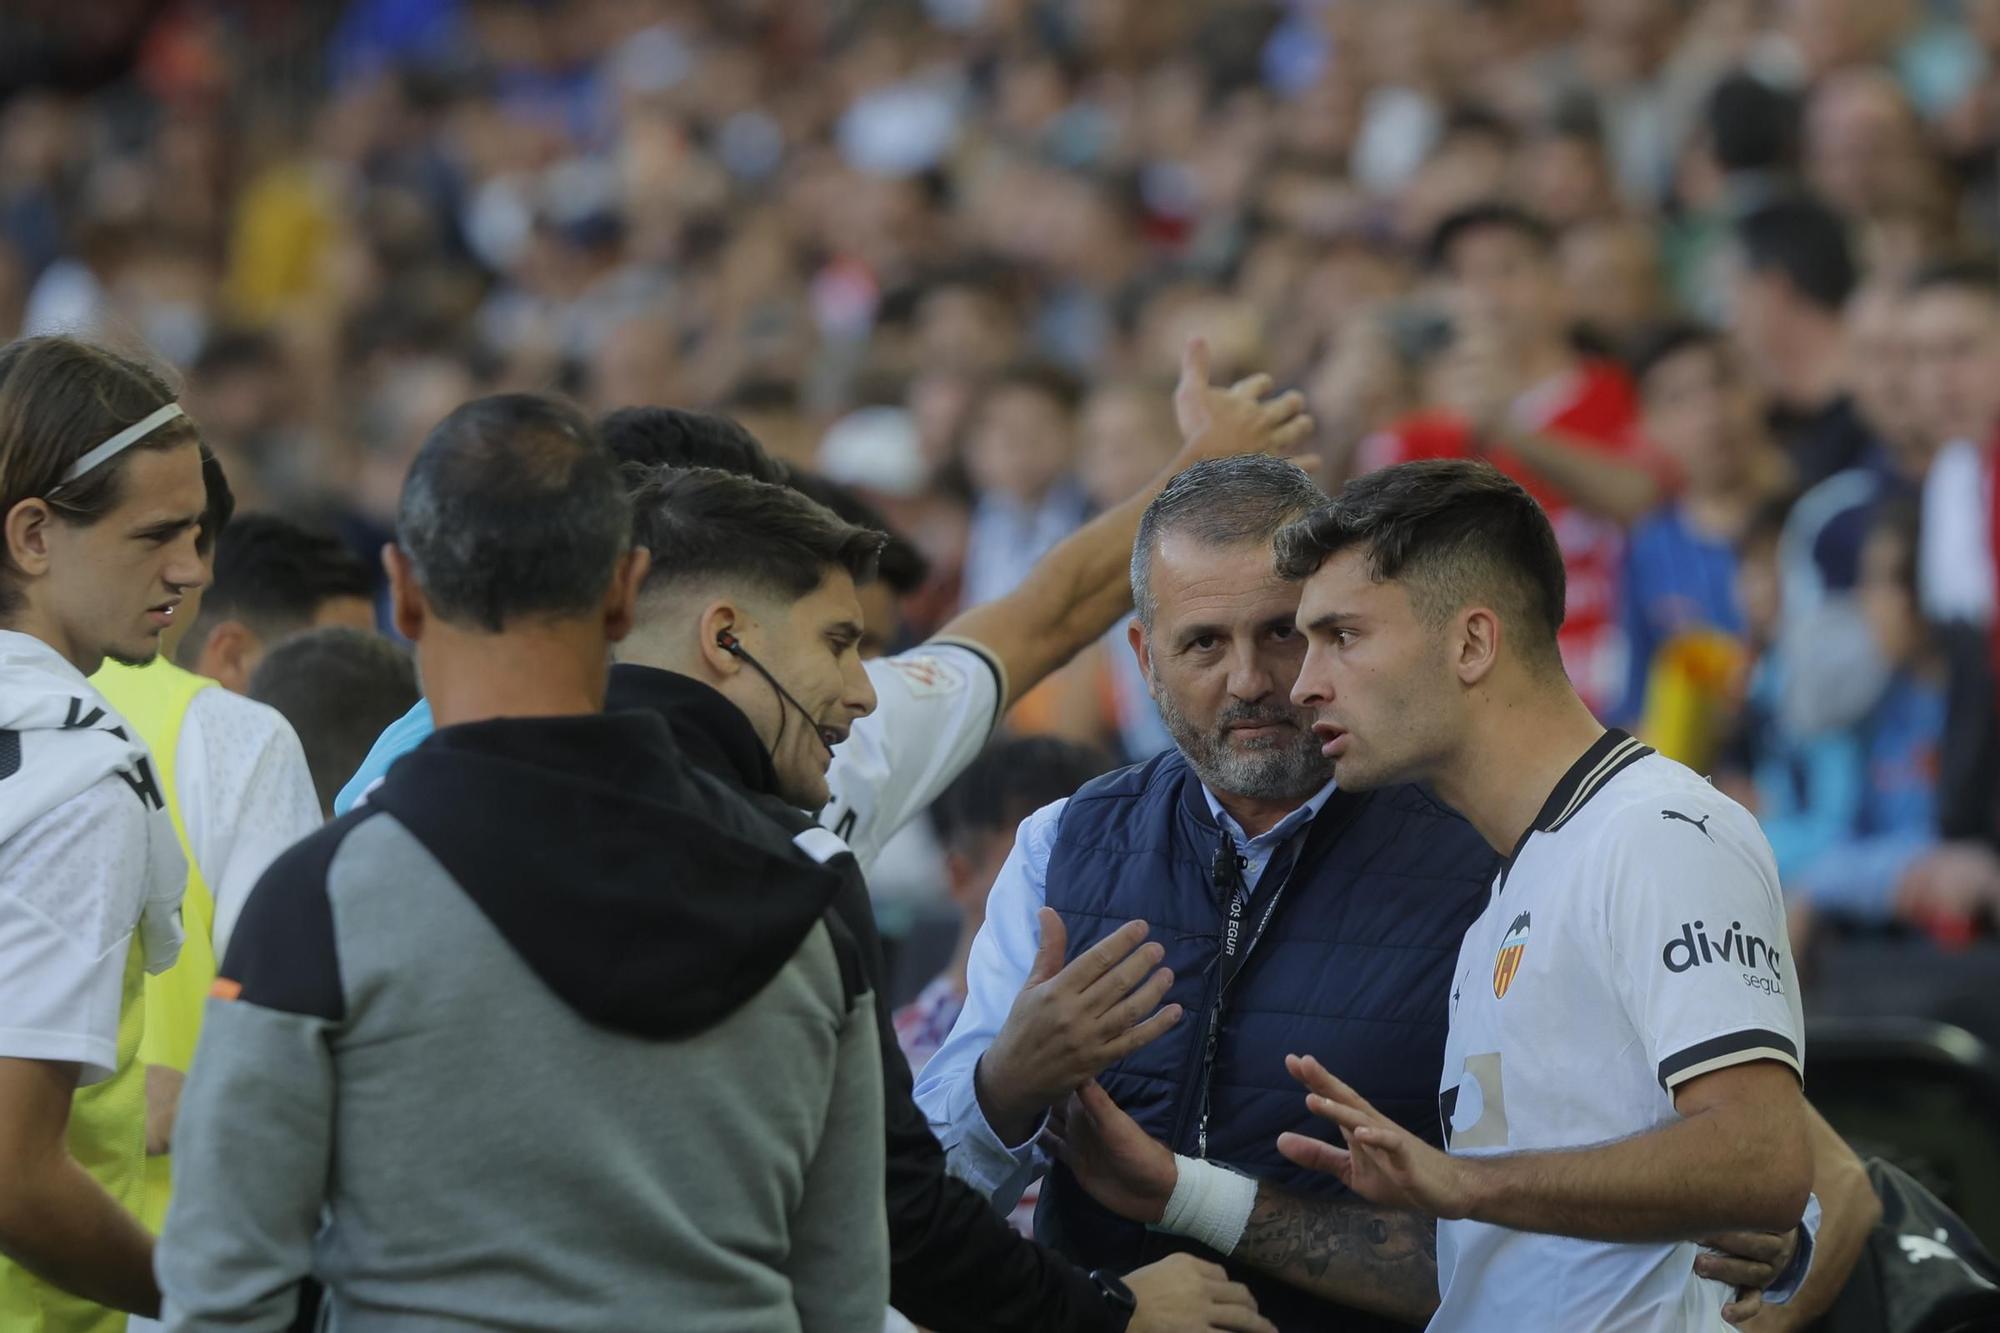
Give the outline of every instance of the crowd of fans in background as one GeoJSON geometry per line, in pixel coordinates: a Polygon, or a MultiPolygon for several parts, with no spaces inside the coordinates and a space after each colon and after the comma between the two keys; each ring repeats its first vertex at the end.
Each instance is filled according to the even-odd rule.
{"type": "MultiPolygon", "coordinates": [[[[884,0],[358,0],[341,7],[198,0],[91,6],[91,47],[52,6],[43,20],[71,59],[38,65],[32,27],[0,76],[0,337],[66,331],[148,350],[185,373],[187,402],[245,507],[321,525],[373,566],[412,453],[432,424],[474,394],[555,387],[597,411],[655,402],[730,414],[780,457],[864,494],[928,561],[900,598],[891,644],[917,642],[959,608],[998,597],[1087,516],[1133,493],[1177,448],[1168,393],[1184,339],[1206,336],[1221,380],[1260,369],[1308,393],[1325,485],[1402,458],[1483,453],[1528,484],[1554,517],[1569,563],[1568,669],[1601,716],[1713,775],[1765,822],[1802,930],[1827,919],[1910,923],[1957,943],[2000,913],[1996,443],[2000,404],[2000,4],[1990,0],[1318,0],[884,0]]],[[[1169,744],[1119,632],[1015,709],[1011,725],[1139,759],[1169,744]]],[[[944,901],[944,853],[932,842],[877,877],[944,901]]]]}

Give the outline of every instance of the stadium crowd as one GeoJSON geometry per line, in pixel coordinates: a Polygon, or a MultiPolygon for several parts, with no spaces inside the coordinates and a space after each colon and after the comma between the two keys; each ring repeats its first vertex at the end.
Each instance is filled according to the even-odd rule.
{"type": "MultiPolygon", "coordinates": [[[[45,1182],[0,1203],[0,1330],[111,1330],[157,1307],[149,1227],[170,1327],[277,1327],[312,1317],[316,1276],[354,1328],[393,1327],[413,1309],[502,1327],[683,1327],[645,1304],[692,1288],[636,1281],[653,1220],[643,1190],[586,1219],[651,1142],[636,1098],[736,1132],[677,1140],[655,1166],[741,1233],[689,1216],[669,1226],[724,1327],[876,1328],[890,1304],[924,1328],[1401,1327],[1438,1309],[1440,1276],[1552,1259],[1406,1221],[1676,1245],[1671,1278],[1755,1329],[1797,1328],[1832,1305],[1880,1213],[1857,1159],[1789,1083],[1715,1093],[1729,1070],[1799,1068],[1803,1011],[1938,1016],[2000,1041],[2000,6],[1983,0],[933,0],[840,4],[679,0],[119,0],[76,13],[30,4],[0,58],[0,616],[1,734],[0,781],[52,763],[74,787],[0,813],[0,884],[47,883],[0,905],[0,947],[21,997],[1,1028],[0,1150],[68,1141],[117,1209],[45,1182]],[[1597,1196],[1523,1191],[1517,1212],[1475,1211],[1280,1142],[1328,1119],[1346,1133],[1436,1136],[1444,995],[1496,872],[1563,827],[1541,798],[1587,803],[1603,783],[1557,764],[1503,847],[1447,764],[1390,766],[1432,794],[1348,804],[1291,708],[1312,708],[1306,599],[1347,542],[1377,543],[1403,477],[1437,478],[1466,512],[1511,513],[1452,463],[1488,462],[1546,515],[1561,565],[1552,645],[1615,775],[1645,750],[1703,773],[1732,804],[1684,821],[1712,845],[1769,845],[1774,921],[1730,927],[1771,954],[1757,1045],[1719,1051],[1700,1003],[1647,1014],[1641,1101],[1786,1132],[1734,1147],[1795,1180],[1704,1224],[1580,1221],[1597,1196]],[[1423,885],[1423,910],[1321,920],[1294,898],[1229,1010],[1186,987],[1209,968],[1168,888],[1252,908],[1254,951],[1295,873],[1334,879],[1423,885]],[[405,1121],[394,1107],[514,1103],[510,1058],[564,1070],[567,1098],[519,1097],[521,1135],[592,1135],[603,1159],[564,1174],[455,1191],[457,1118],[405,1121]],[[35,533],[96,530],[142,495],[161,562],[148,645],[98,635],[118,571],[35,533]],[[638,854],[683,875],[766,883],[770,919],[629,919],[638,854]],[[1185,837],[1177,817],[1233,843],[1188,886],[1089,859],[1125,839],[1185,837]],[[1344,492],[1351,529],[1274,582],[1270,553],[1344,492]],[[608,709],[659,715],[630,735],[574,718],[510,738],[482,721],[608,709]],[[651,949],[692,980],[681,997],[601,962],[651,949]],[[1307,940],[1369,986],[1334,995],[1286,950],[1307,940]],[[125,785],[148,816],[85,856],[60,839],[111,826],[125,785]],[[582,855],[593,889],[559,910],[531,890],[582,855]],[[753,1044],[800,1071],[785,1103],[742,1064],[753,1044]],[[67,707],[25,636],[90,672],[67,707]],[[118,879],[120,902],[85,921],[64,884],[118,879]],[[511,1232],[513,1187],[577,1210],[511,1232]],[[695,1062],[632,1075],[628,1044],[666,1041],[695,1062]],[[475,920],[491,947],[426,966],[423,940],[464,936],[475,920]],[[1190,770],[1208,806],[1148,802],[1190,770]],[[801,1194],[782,1220],[754,1185],[776,1177],[801,1194]],[[515,841],[562,810],[570,843],[515,841]],[[507,1025],[426,1025],[456,1003],[507,1025]],[[1381,1215],[1317,1211],[1333,1195],[1385,1204],[1381,1215]],[[609,1289],[582,1323],[557,1293],[609,1289]],[[94,931],[87,978],[58,957],[94,931]],[[1894,984],[1858,984],[1880,946],[1894,984]],[[640,782],[663,752],[688,773],[640,782]]],[[[1531,549],[1499,542],[1489,564],[1549,587],[1531,549]]],[[[1464,1278],[1437,1327],[1479,1327],[1464,1278]]],[[[1459,1153],[1490,1120],[1443,1107],[1459,1153]]],[[[1526,913],[1491,940],[1521,965],[1526,913]]]]}

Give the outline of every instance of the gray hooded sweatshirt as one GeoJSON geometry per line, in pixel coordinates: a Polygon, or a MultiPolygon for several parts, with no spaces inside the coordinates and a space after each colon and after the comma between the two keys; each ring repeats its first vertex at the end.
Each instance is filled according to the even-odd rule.
{"type": "Polygon", "coordinates": [[[341,1333],[480,1329],[716,1333],[880,1329],[888,1297],[881,1076],[872,1005],[851,939],[824,911],[840,881],[709,778],[690,771],[656,715],[487,722],[444,730],[399,762],[367,804],[281,856],[252,895],[234,935],[182,1100],[175,1142],[175,1192],[157,1259],[169,1330],[285,1330],[296,1316],[303,1279],[325,1283],[327,1325],[341,1333]]]}

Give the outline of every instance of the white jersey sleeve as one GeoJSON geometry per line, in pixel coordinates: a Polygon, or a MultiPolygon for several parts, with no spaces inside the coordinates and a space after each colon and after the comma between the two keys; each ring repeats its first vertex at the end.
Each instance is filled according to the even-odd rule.
{"type": "Polygon", "coordinates": [[[35,819],[0,847],[0,1057],[77,1063],[85,1085],[109,1077],[115,1070],[124,976],[132,936],[144,907],[149,861],[149,819],[124,778],[111,773],[79,795],[35,819]]]}
{"type": "Polygon", "coordinates": [[[879,699],[875,711],[855,723],[848,737],[836,750],[827,776],[831,795],[819,821],[849,844],[865,873],[871,870],[884,845],[909,820],[926,808],[978,754],[992,734],[1006,690],[1003,667],[987,650],[968,640],[934,639],[909,652],[868,662],[867,671],[879,699]]]}
{"type": "Polygon", "coordinates": [[[1671,1094],[1682,1082],[1731,1065],[1764,1059],[1778,1061],[1803,1079],[1803,1025],[1798,983],[1774,857],[1753,818],[1736,803],[1696,780],[1658,798],[1631,802],[1604,826],[1608,928],[1613,951],[1612,982],[1641,1036],[1661,1087],[1671,1094]]]}
{"type": "Polygon", "coordinates": [[[286,719],[272,707],[219,688],[202,690],[190,704],[177,747],[175,779],[189,847],[215,902],[211,938],[217,959],[224,955],[231,931],[252,889],[278,855],[321,825],[321,810],[300,740],[286,719]]]}

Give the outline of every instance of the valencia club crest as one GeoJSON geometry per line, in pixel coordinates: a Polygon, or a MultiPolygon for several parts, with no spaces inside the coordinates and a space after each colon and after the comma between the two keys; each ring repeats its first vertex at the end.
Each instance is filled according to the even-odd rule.
{"type": "Polygon", "coordinates": [[[1496,956],[1493,975],[1493,989],[1496,999],[1504,997],[1519,969],[1529,939],[1530,915],[1524,911],[1517,916],[1509,927],[1496,956]]]}

